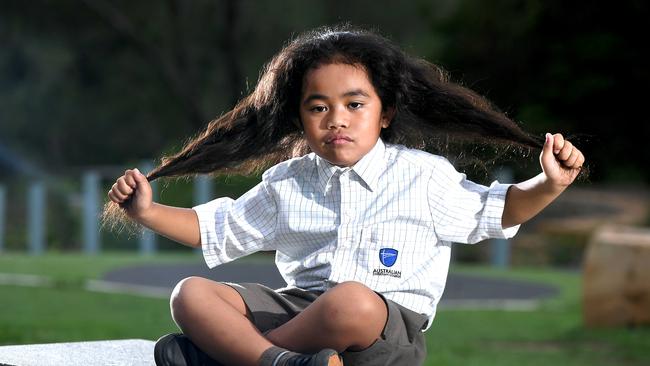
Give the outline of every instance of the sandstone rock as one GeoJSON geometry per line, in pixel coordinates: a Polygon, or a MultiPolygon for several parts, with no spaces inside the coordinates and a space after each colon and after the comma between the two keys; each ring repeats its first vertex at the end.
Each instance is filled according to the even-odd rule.
{"type": "Polygon", "coordinates": [[[650,229],[619,226],[607,226],[595,232],[589,244],[585,255],[583,285],[583,312],[585,324],[592,327],[636,326],[641,325],[650,325],[650,229]]]}

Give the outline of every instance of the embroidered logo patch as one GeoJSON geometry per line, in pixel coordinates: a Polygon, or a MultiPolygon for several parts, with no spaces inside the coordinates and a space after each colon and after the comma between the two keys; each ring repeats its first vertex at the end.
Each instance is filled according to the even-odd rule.
{"type": "Polygon", "coordinates": [[[379,254],[380,261],[384,266],[389,267],[393,266],[396,262],[398,254],[398,252],[396,249],[388,248],[384,248],[380,249],[379,254]]]}

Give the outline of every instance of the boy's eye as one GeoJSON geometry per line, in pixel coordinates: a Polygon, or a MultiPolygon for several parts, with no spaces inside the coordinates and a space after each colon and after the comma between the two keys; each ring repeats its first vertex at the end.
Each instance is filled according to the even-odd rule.
{"type": "Polygon", "coordinates": [[[316,112],[322,112],[326,111],[326,107],[324,106],[315,106],[310,109],[310,110],[316,112]]]}
{"type": "Polygon", "coordinates": [[[362,105],[361,103],[357,102],[351,102],[349,105],[350,108],[355,109],[359,109],[362,105]]]}

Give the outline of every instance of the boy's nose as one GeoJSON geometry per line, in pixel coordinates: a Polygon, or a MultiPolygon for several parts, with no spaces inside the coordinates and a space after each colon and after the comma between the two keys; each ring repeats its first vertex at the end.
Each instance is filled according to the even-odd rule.
{"type": "Polygon", "coordinates": [[[344,116],[345,115],[341,112],[337,112],[333,111],[331,112],[327,122],[327,128],[330,129],[335,129],[343,127],[347,127],[349,125],[348,118],[344,116]]]}
{"type": "Polygon", "coordinates": [[[335,120],[330,120],[327,125],[328,129],[336,129],[338,128],[347,127],[348,124],[341,119],[337,119],[335,120]]]}

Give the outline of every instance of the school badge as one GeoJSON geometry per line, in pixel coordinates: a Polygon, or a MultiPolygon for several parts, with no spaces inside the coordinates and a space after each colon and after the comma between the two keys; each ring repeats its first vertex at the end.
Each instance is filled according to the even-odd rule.
{"type": "Polygon", "coordinates": [[[393,266],[397,260],[398,252],[396,249],[388,248],[382,248],[379,252],[380,261],[384,266],[389,267],[393,266]]]}
{"type": "MultiPolygon", "coordinates": [[[[379,257],[381,264],[387,267],[392,267],[396,263],[398,256],[398,252],[396,249],[388,248],[382,248],[379,252],[379,257]]],[[[397,278],[401,278],[401,271],[394,270],[390,269],[383,268],[379,269],[373,269],[373,275],[382,276],[388,276],[397,278]]]]}

